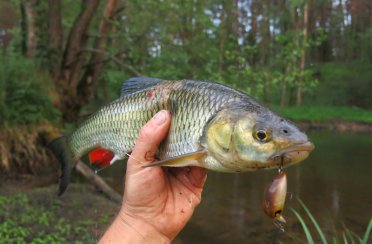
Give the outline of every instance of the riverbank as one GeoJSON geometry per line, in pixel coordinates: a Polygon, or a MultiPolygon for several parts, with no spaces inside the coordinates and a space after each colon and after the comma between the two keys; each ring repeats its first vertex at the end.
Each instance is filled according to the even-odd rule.
{"type": "Polygon", "coordinates": [[[333,121],[304,121],[296,122],[296,123],[302,130],[306,131],[323,130],[339,132],[344,133],[350,132],[357,133],[372,133],[372,123],[368,122],[354,121],[350,121],[337,120],[333,121]]]}
{"type": "Polygon", "coordinates": [[[273,106],[272,109],[279,114],[295,122],[302,129],[306,131],[317,130],[326,130],[340,132],[358,132],[356,133],[365,132],[372,133],[372,110],[368,110],[354,107],[343,107],[321,106],[311,106],[289,107],[280,108],[282,107],[273,106]]]}
{"type": "MultiPolygon", "coordinates": [[[[91,184],[87,183],[71,183],[65,193],[60,197],[57,196],[57,184],[53,184],[48,177],[32,176],[31,175],[21,179],[16,179],[0,180],[0,243],[97,243],[100,238],[118,213],[120,205],[109,199],[91,184]]],[[[181,240],[174,240],[173,243],[178,244],[185,243],[181,240]]]]}
{"type": "Polygon", "coordinates": [[[1,183],[0,188],[0,243],[96,243],[98,239],[106,229],[118,211],[119,206],[106,198],[95,189],[92,185],[86,184],[71,184],[65,194],[61,197],[57,197],[57,185],[53,185],[38,187],[31,187],[40,181],[36,177],[32,177],[26,180],[9,180],[1,183]]]}

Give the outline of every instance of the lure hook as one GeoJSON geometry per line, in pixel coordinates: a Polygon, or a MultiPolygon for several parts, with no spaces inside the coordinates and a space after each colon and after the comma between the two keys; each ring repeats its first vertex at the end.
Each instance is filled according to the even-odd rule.
{"type": "Polygon", "coordinates": [[[283,154],[280,158],[281,161],[278,169],[278,174],[279,174],[283,171],[284,161],[284,157],[283,154]]]}

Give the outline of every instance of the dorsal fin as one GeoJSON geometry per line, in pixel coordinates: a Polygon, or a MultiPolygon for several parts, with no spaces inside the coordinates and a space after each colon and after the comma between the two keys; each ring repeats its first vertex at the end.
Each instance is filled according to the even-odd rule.
{"type": "Polygon", "coordinates": [[[151,87],[159,83],[163,79],[144,77],[133,77],[124,82],[121,89],[120,97],[122,97],[135,92],[138,91],[151,87]]]}

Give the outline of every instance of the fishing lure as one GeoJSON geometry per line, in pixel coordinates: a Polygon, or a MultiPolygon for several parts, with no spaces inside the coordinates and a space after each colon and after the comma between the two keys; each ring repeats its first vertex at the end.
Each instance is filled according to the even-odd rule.
{"type": "Polygon", "coordinates": [[[264,212],[270,217],[274,219],[274,224],[278,226],[284,232],[284,228],[283,226],[286,222],[286,221],[282,214],[285,204],[287,193],[287,177],[284,171],[280,168],[277,175],[274,178],[272,182],[266,189],[264,193],[263,208],[264,212]]]}

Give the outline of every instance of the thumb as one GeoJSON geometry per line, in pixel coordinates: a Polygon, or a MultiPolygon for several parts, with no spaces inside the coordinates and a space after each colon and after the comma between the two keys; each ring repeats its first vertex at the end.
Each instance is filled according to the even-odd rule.
{"type": "Polygon", "coordinates": [[[158,147],[161,142],[166,136],[170,125],[171,118],[169,112],[165,110],[161,110],[148,122],[141,129],[134,148],[128,161],[127,166],[127,173],[131,174],[143,169],[142,165],[149,163],[153,161],[158,147]]]}

